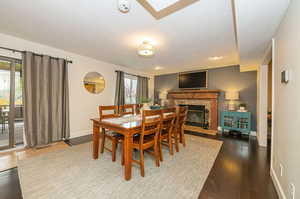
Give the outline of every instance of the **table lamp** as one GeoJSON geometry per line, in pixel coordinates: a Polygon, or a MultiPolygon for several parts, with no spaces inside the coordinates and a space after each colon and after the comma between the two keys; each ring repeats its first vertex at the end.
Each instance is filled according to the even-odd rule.
{"type": "Polygon", "coordinates": [[[161,101],[161,105],[164,106],[165,106],[165,101],[167,98],[167,92],[161,92],[160,91],[159,98],[161,101]]]}
{"type": "Polygon", "coordinates": [[[235,106],[235,100],[238,100],[239,98],[239,92],[237,91],[227,91],[225,94],[225,99],[228,100],[229,100],[228,106],[228,110],[230,111],[234,111],[236,109],[235,106]]]}

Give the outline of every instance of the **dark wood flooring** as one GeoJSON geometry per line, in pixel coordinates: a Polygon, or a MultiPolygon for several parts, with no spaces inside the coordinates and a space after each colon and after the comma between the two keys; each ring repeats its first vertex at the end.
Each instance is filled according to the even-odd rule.
{"type": "MultiPolygon", "coordinates": [[[[228,136],[217,136],[219,137],[203,136],[224,141],[223,145],[205,184],[199,196],[199,199],[278,199],[274,186],[270,177],[269,170],[270,155],[268,149],[258,147],[255,138],[240,138],[228,136]]],[[[15,168],[0,173],[0,199],[20,199],[22,198],[17,169],[15,168]]],[[[84,137],[71,140],[67,143],[70,145],[74,145],[89,141],[91,140],[91,136],[84,136],[84,137]]]]}
{"type": "Polygon", "coordinates": [[[252,137],[248,138],[234,138],[230,136],[222,136],[217,138],[218,139],[224,141],[223,145],[211,171],[200,194],[199,199],[278,199],[277,193],[270,176],[270,150],[258,146],[256,138],[252,137]]]}

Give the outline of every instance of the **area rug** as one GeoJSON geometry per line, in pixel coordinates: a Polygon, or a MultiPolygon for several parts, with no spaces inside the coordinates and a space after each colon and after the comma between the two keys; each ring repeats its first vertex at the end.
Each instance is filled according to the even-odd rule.
{"type": "MultiPolygon", "coordinates": [[[[117,162],[112,162],[110,152],[104,152],[97,161],[92,159],[92,143],[82,144],[58,151],[45,154],[39,156],[18,161],[18,170],[23,197],[25,199],[94,199],[98,198],[105,199],[167,199],[171,198],[190,199],[197,199],[222,145],[222,141],[213,140],[190,135],[186,135],[186,148],[180,146],[180,152],[174,154],[173,156],[169,155],[168,150],[164,149],[163,154],[164,159],[160,167],[156,167],[153,159],[146,152],[145,157],[145,177],[140,177],[140,171],[138,166],[133,166],[132,179],[129,181],[125,181],[123,175],[124,170],[120,163],[120,150],[118,151],[117,162]]],[[[134,158],[138,158],[138,152],[133,155],[134,158]]]]}

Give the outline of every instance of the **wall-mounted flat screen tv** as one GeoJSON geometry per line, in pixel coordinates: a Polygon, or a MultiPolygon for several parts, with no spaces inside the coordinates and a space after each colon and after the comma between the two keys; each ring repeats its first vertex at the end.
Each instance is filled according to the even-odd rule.
{"type": "Polygon", "coordinates": [[[197,72],[181,73],[179,73],[179,88],[207,88],[207,71],[201,71],[197,72]]]}

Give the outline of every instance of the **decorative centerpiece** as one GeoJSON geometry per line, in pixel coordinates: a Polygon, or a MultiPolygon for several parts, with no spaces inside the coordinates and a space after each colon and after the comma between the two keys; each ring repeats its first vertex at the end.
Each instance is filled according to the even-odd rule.
{"type": "Polygon", "coordinates": [[[143,105],[141,109],[140,108],[141,115],[143,111],[144,110],[148,110],[152,109],[150,108],[152,100],[153,99],[147,98],[142,98],[140,101],[143,105]]]}

